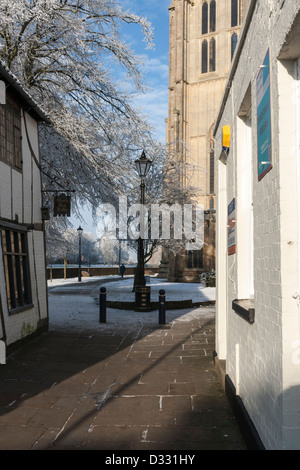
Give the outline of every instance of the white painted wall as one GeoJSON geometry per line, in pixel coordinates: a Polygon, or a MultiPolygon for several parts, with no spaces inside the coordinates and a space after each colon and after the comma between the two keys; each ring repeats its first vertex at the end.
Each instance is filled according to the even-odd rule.
{"type": "MultiPolygon", "coordinates": [[[[6,342],[7,346],[34,332],[40,325],[41,320],[47,320],[48,315],[44,249],[44,236],[41,226],[42,221],[41,214],[42,200],[40,172],[32,157],[28,143],[23,118],[22,121],[22,135],[23,171],[19,172],[0,161],[0,218],[9,219],[12,223],[27,224],[35,224],[34,228],[28,231],[28,243],[32,296],[33,308],[10,316],[7,305],[1,242],[0,245],[0,296],[2,300],[2,306],[5,323],[6,342]]],[[[36,121],[26,113],[25,115],[29,139],[35,154],[39,159],[38,131],[36,121]]],[[[0,339],[4,335],[0,324],[0,339]]]]}
{"type": "MultiPolygon", "coordinates": [[[[293,23],[300,8],[299,2],[257,1],[254,13],[239,59],[237,68],[219,125],[215,131],[217,156],[221,154],[221,134],[223,125],[230,124],[232,137],[230,154],[227,163],[227,205],[235,196],[238,208],[240,203],[245,206],[247,188],[243,189],[247,179],[246,152],[242,152],[240,144],[244,130],[238,116],[249,86],[251,91],[252,156],[253,193],[254,287],[255,322],[252,326],[232,311],[231,301],[246,293],[249,280],[245,250],[247,250],[249,231],[246,227],[247,216],[241,207],[237,210],[237,254],[228,257],[226,271],[223,256],[223,241],[217,241],[218,266],[223,270],[218,275],[219,282],[227,282],[226,368],[264,444],[267,449],[300,449],[300,367],[296,349],[299,344],[299,315],[297,301],[292,297],[298,288],[298,209],[300,202],[297,180],[296,82],[294,72],[297,49],[293,49],[294,56],[285,61],[277,58],[288,57],[286,36],[293,28],[293,23]],[[271,60],[273,139],[273,169],[259,182],[257,175],[257,153],[256,78],[268,48],[270,48],[271,60]]],[[[222,306],[217,304],[217,324],[224,324],[222,306]]],[[[223,198],[224,184],[218,197],[223,198]]],[[[224,217],[219,216],[219,220],[224,224],[224,217]]],[[[225,341],[219,339],[216,347],[225,341]]]]}

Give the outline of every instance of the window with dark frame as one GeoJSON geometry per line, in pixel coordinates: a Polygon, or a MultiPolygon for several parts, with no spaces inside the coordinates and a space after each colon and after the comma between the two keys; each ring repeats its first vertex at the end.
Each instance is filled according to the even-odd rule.
{"type": "Polygon", "coordinates": [[[210,3],[210,32],[215,32],[216,28],[216,4],[215,0],[212,0],[210,3]]]}
{"type": "Polygon", "coordinates": [[[28,255],[27,240],[27,233],[20,231],[2,228],[1,233],[5,278],[7,295],[8,309],[12,310],[28,306],[32,301],[31,296],[28,255]]]}
{"type": "Polygon", "coordinates": [[[207,1],[203,2],[202,7],[202,35],[208,34],[208,32],[215,32],[216,28],[216,4],[215,0],[212,0],[212,1],[208,3],[207,1]]]}
{"type": "Polygon", "coordinates": [[[22,168],[22,157],[21,134],[21,109],[14,101],[7,97],[6,104],[0,104],[0,160],[8,164],[14,168],[21,170],[22,168]]]}
{"type": "Polygon", "coordinates": [[[203,249],[199,250],[187,251],[187,268],[190,269],[196,268],[200,269],[203,268],[203,249]]]}
{"type": "Polygon", "coordinates": [[[208,45],[207,40],[204,40],[202,43],[202,65],[201,72],[203,73],[207,73],[208,71],[208,45]]]}
{"type": "Polygon", "coordinates": [[[216,70],[216,43],[215,38],[211,38],[209,44],[209,71],[212,72],[216,70]]]}
{"type": "Polygon", "coordinates": [[[241,0],[231,0],[231,27],[234,27],[240,25],[242,21],[242,9],[241,0]]]}
{"type": "MultiPolygon", "coordinates": [[[[203,40],[201,46],[201,73],[204,74],[216,71],[216,41],[214,37],[203,40]]],[[[206,35],[216,31],[216,2],[217,1],[213,0],[209,2],[205,1],[202,4],[202,35],[206,35]]]]}
{"type": "Polygon", "coordinates": [[[202,43],[201,50],[202,54],[201,65],[201,73],[203,74],[216,71],[216,41],[214,37],[212,37],[209,41],[209,42],[205,39],[202,43]]]}
{"type": "Polygon", "coordinates": [[[204,2],[202,6],[202,34],[207,34],[208,32],[208,3],[206,2],[204,2]]]}

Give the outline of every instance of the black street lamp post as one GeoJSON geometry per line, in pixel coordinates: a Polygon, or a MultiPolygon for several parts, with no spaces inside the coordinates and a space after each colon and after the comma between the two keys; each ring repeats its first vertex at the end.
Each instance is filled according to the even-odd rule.
{"type": "Polygon", "coordinates": [[[138,240],[138,257],[137,272],[135,281],[135,285],[141,286],[145,286],[146,282],[144,274],[144,243],[141,235],[144,233],[144,223],[145,223],[143,210],[145,201],[145,178],[148,174],[149,171],[152,164],[152,161],[147,158],[143,150],[141,157],[135,161],[138,173],[141,179],[141,185],[140,183],[141,193],[141,200],[142,210],[140,216],[141,220],[140,229],[141,234],[138,240]]]}
{"type": "Polygon", "coordinates": [[[78,282],[81,282],[81,242],[83,230],[80,225],[78,229],[77,229],[79,240],[79,254],[78,271],[78,282]]]}

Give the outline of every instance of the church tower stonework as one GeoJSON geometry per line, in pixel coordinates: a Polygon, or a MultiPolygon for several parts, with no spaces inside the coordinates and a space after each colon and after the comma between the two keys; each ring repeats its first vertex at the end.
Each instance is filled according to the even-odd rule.
{"type": "Polygon", "coordinates": [[[199,282],[199,274],[215,269],[215,161],[214,144],[212,132],[223,94],[247,5],[248,0],[171,0],[169,11],[169,98],[168,117],[166,121],[166,139],[167,153],[174,155],[186,165],[181,180],[182,184],[196,189],[197,203],[202,205],[205,211],[204,234],[204,245],[202,250],[188,252],[184,250],[180,254],[163,253],[160,271],[160,277],[167,277],[170,281],[199,282]]]}

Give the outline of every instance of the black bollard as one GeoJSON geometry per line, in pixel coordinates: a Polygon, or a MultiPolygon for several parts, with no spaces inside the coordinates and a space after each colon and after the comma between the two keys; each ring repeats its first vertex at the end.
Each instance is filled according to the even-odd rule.
{"type": "Polygon", "coordinates": [[[159,324],[164,325],[166,321],[165,310],[166,310],[165,305],[165,290],[160,290],[159,293],[159,324]]]}
{"type": "Polygon", "coordinates": [[[100,289],[100,312],[99,319],[100,323],[106,323],[106,288],[102,287],[100,289]]]}

